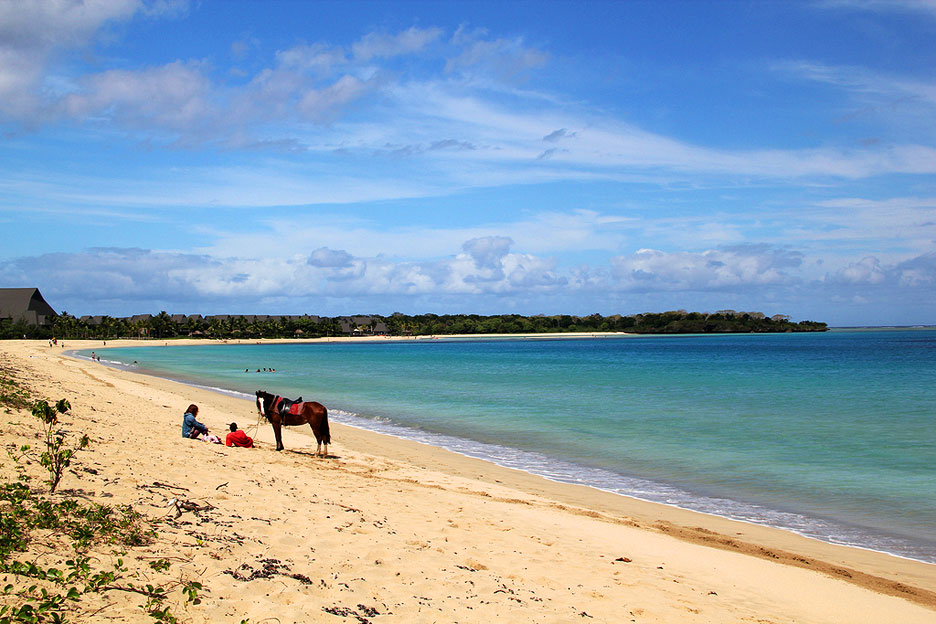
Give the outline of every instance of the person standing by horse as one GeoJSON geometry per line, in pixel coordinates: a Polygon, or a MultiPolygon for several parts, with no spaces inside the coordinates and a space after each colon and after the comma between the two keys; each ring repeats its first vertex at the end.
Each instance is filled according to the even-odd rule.
{"type": "Polygon", "coordinates": [[[197,439],[201,435],[208,435],[208,429],[205,425],[196,420],[198,412],[198,406],[192,403],[186,410],[183,418],[182,429],[182,438],[193,438],[197,439]]]}

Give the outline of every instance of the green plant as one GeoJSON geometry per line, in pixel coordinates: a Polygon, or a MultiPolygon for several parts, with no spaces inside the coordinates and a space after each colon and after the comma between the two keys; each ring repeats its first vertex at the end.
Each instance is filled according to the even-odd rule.
{"type": "MultiPolygon", "coordinates": [[[[164,603],[169,589],[180,585],[188,602],[199,604],[198,592],[203,586],[197,581],[175,581],[164,587],[155,583],[139,587],[126,581],[131,577],[120,552],[111,553],[116,556],[109,568],[97,569],[93,563],[98,557],[86,554],[91,547],[104,543],[122,546],[138,546],[156,537],[155,532],[146,527],[142,516],[128,507],[113,507],[97,504],[84,504],[74,500],[52,501],[31,490],[22,482],[0,483],[0,501],[4,501],[3,512],[0,516],[0,574],[15,581],[6,585],[0,594],[6,604],[0,607],[0,624],[17,624],[64,623],[70,611],[80,612],[81,601],[85,595],[117,591],[135,593],[146,597],[141,608],[157,621],[171,624],[178,621],[164,603]],[[42,531],[41,543],[68,541],[76,556],[65,561],[62,569],[41,566],[33,557],[18,561],[16,554],[29,551],[35,531],[42,531]]],[[[170,562],[164,558],[151,562],[150,567],[157,572],[168,572],[170,562]]]]}
{"type": "Polygon", "coordinates": [[[144,611],[156,620],[162,622],[175,623],[177,620],[171,613],[167,607],[163,607],[162,604],[166,597],[165,589],[148,584],[142,591],[147,598],[145,604],[140,606],[144,611]]]}
{"type": "MultiPolygon", "coordinates": [[[[200,582],[180,579],[161,585],[155,582],[139,587],[128,581],[139,576],[124,565],[123,550],[111,550],[111,567],[99,568],[94,562],[99,560],[101,546],[136,547],[150,543],[158,536],[141,515],[129,505],[115,507],[95,503],[85,504],[73,498],[54,500],[29,487],[28,462],[21,461],[24,457],[36,459],[28,445],[17,447],[9,445],[6,450],[17,466],[16,481],[0,483],[0,577],[9,582],[0,592],[0,624],[64,624],[71,613],[83,616],[82,601],[86,595],[113,592],[128,592],[146,597],[141,609],[156,621],[171,624],[179,622],[165,603],[169,589],[180,587],[188,603],[199,604],[198,592],[203,588],[200,582]],[[59,553],[70,548],[75,554],[66,560],[62,569],[42,566],[34,544],[44,553],[51,544],[59,553]],[[24,558],[19,553],[31,553],[24,558]]],[[[69,401],[62,399],[51,407],[45,400],[33,403],[32,414],[42,422],[46,448],[38,460],[49,472],[49,494],[53,494],[74,453],[88,446],[88,436],[82,436],[78,444],[70,449],[65,443],[66,433],[57,429],[58,417],[70,409],[69,401]]],[[[166,573],[171,565],[166,558],[150,562],[150,568],[157,573],[166,573]]]]}
{"type": "Polygon", "coordinates": [[[198,591],[202,589],[201,583],[194,581],[190,581],[184,585],[182,591],[186,596],[188,602],[192,602],[194,604],[199,604],[200,600],[198,597],[198,591]]]}
{"type": "Polygon", "coordinates": [[[2,371],[3,375],[0,379],[0,405],[3,405],[8,414],[11,409],[23,409],[29,406],[30,395],[28,390],[20,386],[17,381],[7,377],[7,371],[2,371]]]}
{"type": "Polygon", "coordinates": [[[53,408],[44,400],[37,401],[32,407],[32,414],[42,421],[45,437],[45,444],[46,450],[41,454],[40,462],[50,473],[50,492],[54,492],[60,482],[64,469],[69,466],[74,453],[88,446],[89,440],[87,435],[82,435],[77,446],[73,448],[66,448],[65,443],[65,432],[56,429],[59,414],[65,414],[70,408],[70,403],[65,399],[60,399],[53,408]]]}

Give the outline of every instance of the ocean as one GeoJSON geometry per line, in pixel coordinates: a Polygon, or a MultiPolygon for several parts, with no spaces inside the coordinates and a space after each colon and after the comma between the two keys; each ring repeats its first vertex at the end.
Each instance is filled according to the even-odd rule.
{"type": "MultiPolygon", "coordinates": [[[[559,481],[586,485],[647,500],[789,530],[814,538],[936,563],[936,328],[872,330],[834,330],[827,333],[531,339],[459,339],[287,344],[227,344],[109,349],[99,353],[109,364],[253,398],[256,389],[325,403],[333,421],[432,444],[559,481]]],[[[241,419],[252,422],[256,415],[251,405],[241,419]]]]}

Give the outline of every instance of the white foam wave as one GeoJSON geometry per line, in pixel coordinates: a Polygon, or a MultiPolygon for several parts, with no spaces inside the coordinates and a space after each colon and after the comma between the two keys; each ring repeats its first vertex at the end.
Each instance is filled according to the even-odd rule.
{"type": "Polygon", "coordinates": [[[835,544],[882,552],[905,558],[936,564],[936,544],[927,547],[898,537],[870,533],[860,528],[796,513],[776,510],[759,505],[694,493],[669,484],[620,474],[600,468],[584,466],[561,460],[538,453],[431,432],[400,425],[388,420],[366,418],[352,412],[336,409],[329,412],[334,422],[443,448],[464,455],[543,477],[556,482],[581,485],[629,497],[750,523],[784,529],[803,536],[835,544]]]}

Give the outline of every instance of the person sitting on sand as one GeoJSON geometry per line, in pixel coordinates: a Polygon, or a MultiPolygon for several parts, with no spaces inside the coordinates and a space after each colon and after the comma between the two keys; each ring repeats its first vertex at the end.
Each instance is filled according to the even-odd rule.
{"type": "Polygon", "coordinates": [[[229,424],[230,432],[227,434],[225,442],[227,447],[232,447],[253,448],[253,442],[252,438],[246,435],[243,431],[238,429],[237,424],[233,422],[229,424]]]}
{"type": "Polygon", "coordinates": [[[183,438],[199,438],[199,436],[208,434],[208,428],[203,424],[196,420],[198,412],[198,406],[192,403],[187,409],[183,417],[182,430],[182,434],[183,438]]]}

